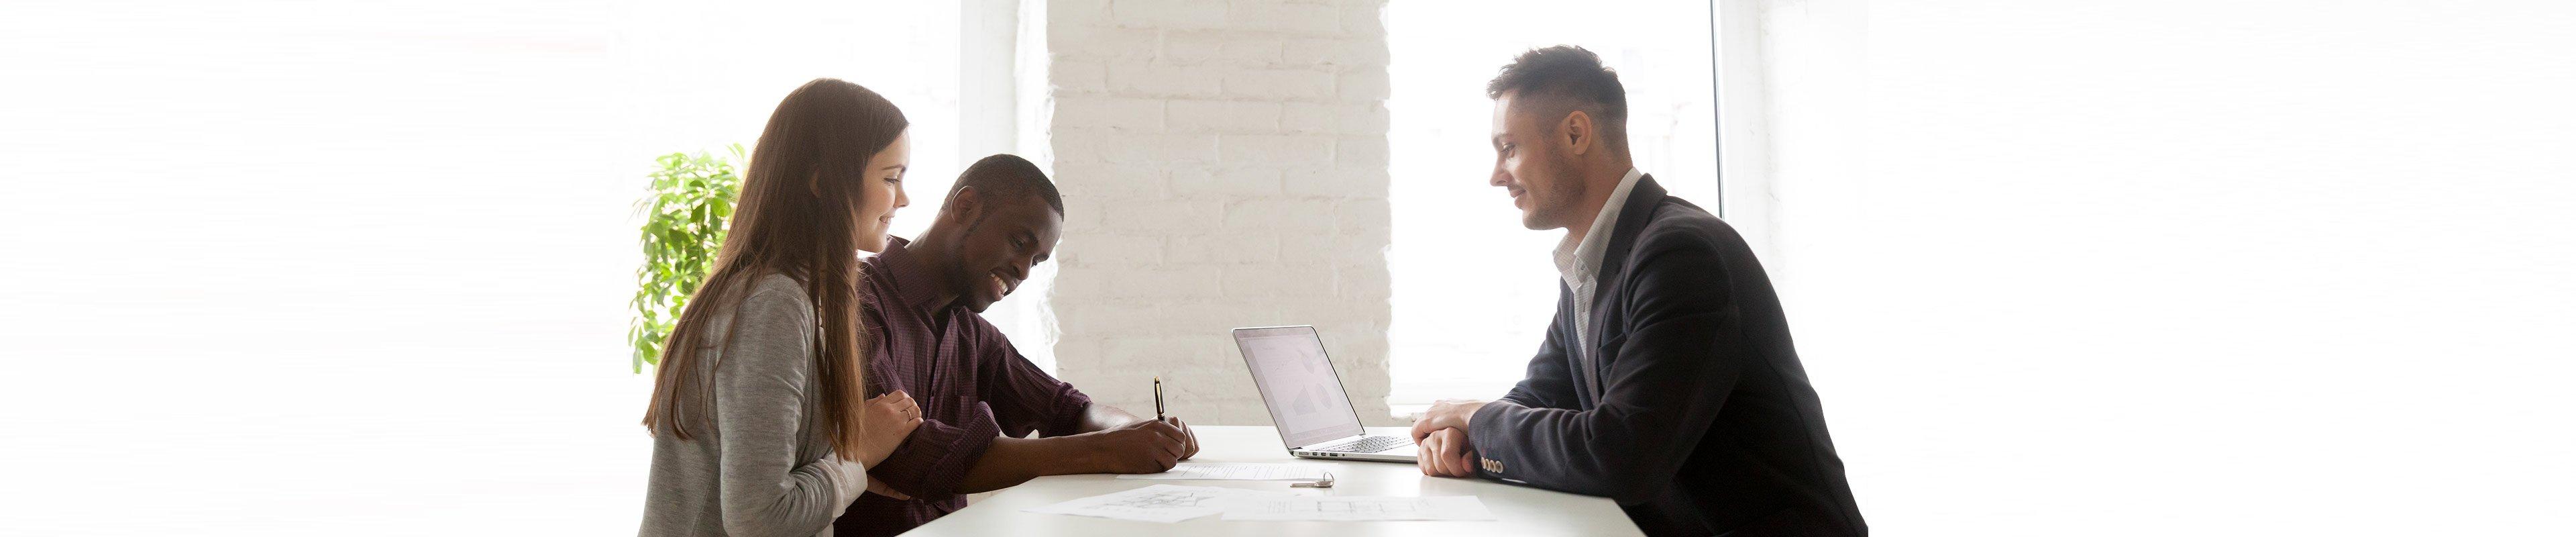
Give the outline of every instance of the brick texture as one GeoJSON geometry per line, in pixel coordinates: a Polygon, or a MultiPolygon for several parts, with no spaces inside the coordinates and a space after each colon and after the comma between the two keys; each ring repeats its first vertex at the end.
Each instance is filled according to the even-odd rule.
{"type": "Polygon", "coordinates": [[[1046,6],[1049,148],[1069,212],[1050,301],[1061,334],[1055,349],[1060,375],[1102,402],[1141,412],[1151,412],[1150,377],[1163,376],[1172,411],[1196,424],[1267,425],[1271,422],[1226,331],[1239,326],[1316,324],[1362,418],[1373,425],[1398,425],[1387,412],[1390,291],[1384,251],[1389,243],[1386,44],[1381,15],[1385,0],[1051,0],[1046,6]]]}

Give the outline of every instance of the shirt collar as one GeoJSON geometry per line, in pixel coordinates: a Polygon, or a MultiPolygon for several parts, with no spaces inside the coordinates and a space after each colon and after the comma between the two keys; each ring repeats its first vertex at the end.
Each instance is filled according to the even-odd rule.
{"type": "Polygon", "coordinates": [[[1619,216],[1635,185],[1644,174],[1633,166],[1623,177],[1578,243],[1570,232],[1554,251],[1555,263],[1569,286],[1581,286],[1591,281],[1601,262],[1619,216]]]}
{"type": "Polygon", "coordinates": [[[876,255],[875,271],[868,277],[883,280],[879,285],[894,292],[895,298],[902,304],[920,312],[931,313],[932,302],[937,299],[937,278],[929,268],[908,252],[909,241],[904,238],[889,236],[884,251],[876,255]]]}

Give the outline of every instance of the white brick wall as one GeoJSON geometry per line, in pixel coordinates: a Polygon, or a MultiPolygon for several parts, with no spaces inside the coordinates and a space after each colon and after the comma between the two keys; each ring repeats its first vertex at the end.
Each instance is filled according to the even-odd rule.
{"type": "Polygon", "coordinates": [[[1200,424],[1270,424],[1226,330],[1243,326],[1313,324],[1319,328],[1361,415],[1373,424],[1400,424],[1387,416],[1389,287],[1384,251],[1389,242],[1386,43],[1380,15],[1385,0],[1045,0],[1052,167],[1069,209],[1051,302],[1061,334],[1055,349],[1060,375],[1102,402],[1141,412],[1151,411],[1150,376],[1163,376],[1173,412],[1200,424]]]}

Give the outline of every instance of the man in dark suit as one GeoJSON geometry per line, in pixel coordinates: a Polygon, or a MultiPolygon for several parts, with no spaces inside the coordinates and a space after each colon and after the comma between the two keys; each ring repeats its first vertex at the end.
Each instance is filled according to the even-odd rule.
{"type": "Polygon", "coordinates": [[[1486,478],[1614,499],[1650,535],[1866,535],[1866,529],[1827,431],[1819,400],[1797,358],[1780,304],[1761,266],[1737,232],[1710,213],[1668,193],[1633,166],[1626,147],[1624,88],[1596,55],[1579,47],[1561,46],[1528,51],[1506,67],[1487,89],[1496,106],[1492,136],[1498,159],[1489,183],[1506,189],[1530,230],[1568,229],[1555,257],[1564,279],[1556,316],[1524,380],[1498,401],[1441,401],[1413,426],[1413,435],[1425,450],[1419,466],[1429,475],[1486,478]]]}

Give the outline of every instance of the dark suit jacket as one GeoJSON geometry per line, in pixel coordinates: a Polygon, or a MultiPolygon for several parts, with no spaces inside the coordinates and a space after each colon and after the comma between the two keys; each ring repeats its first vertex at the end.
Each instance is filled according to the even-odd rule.
{"type": "Polygon", "coordinates": [[[1591,318],[1576,318],[1570,289],[1562,289],[1556,317],[1523,382],[1473,415],[1469,441],[1480,457],[1480,476],[1568,492],[1611,497],[1650,535],[1866,535],[1866,530],[1825,425],[1821,405],[1797,358],[1781,307],[1764,271],[1740,235],[1717,217],[1666,192],[1649,177],[1640,178],[1623,206],[1602,259],[1591,318]],[[1587,323],[1597,350],[1590,360],[1574,352],[1577,322],[1587,323]]]}

